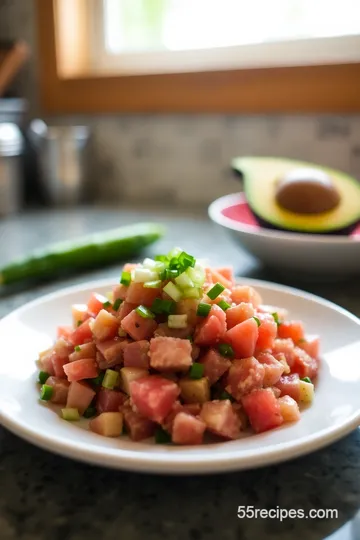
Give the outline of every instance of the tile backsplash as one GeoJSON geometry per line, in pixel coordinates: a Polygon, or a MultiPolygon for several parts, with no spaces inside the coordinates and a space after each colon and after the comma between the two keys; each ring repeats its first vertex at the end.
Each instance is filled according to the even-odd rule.
{"type": "MultiPolygon", "coordinates": [[[[121,115],[51,119],[52,122],[85,123],[92,127],[92,136],[90,156],[89,195],[100,202],[135,201],[153,201],[173,204],[204,206],[216,197],[239,189],[239,185],[230,172],[230,159],[237,155],[271,155],[311,161],[341,169],[360,178],[360,115],[349,116],[311,115],[121,115]]],[[[0,0],[0,39],[25,38],[33,48],[33,58],[17,81],[16,92],[28,98],[32,115],[42,114],[38,104],[34,0],[0,0]]]]}

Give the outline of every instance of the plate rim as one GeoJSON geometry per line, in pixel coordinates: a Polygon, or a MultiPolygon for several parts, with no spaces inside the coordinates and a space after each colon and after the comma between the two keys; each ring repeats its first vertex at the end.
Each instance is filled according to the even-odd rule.
{"type": "MultiPolygon", "coordinates": [[[[360,425],[360,407],[343,424],[331,426],[322,431],[313,433],[300,442],[289,441],[285,443],[271,445],[269,450],[264,454],[259,445],[259,450],[254,452],[251,458],[237,454],[236,450],[230,450],[215,457],[210,453],[206,456],[189,454],[179,461],[171,460],[171,452],[164,457],[164,451],[160,459],[150,453],[142,452],[136,453],[132,450],[121,449],[121,458],[119,454],[119,449],[107,448],[105,453],[93,448],[86,448],[86,443],[77,443],[69,439],[53,439],[44,433],[38,433],[29,427],[24,426],[3,409],[0,403],[0,424],[11,432],[34,445],[58,455],[79,461],[94,465],[135,472],[178,475],[183,474],[215,474],[256,468],[290,460],[320,449],[350,433],[360,425]]],[[[37,298],[27,303],[8,314],[0,322],[0,327],[28,310],[37,306],[45,301],[51,301],[68,294],[111,286],[115,283],[110,277],[99,280],[94,280],[62,288],[37,298]]],[[[259,286],[301,297],[307,300],[319,303],[323,306],[336,311],[352,321],[360,327],[360,320],[356,315],[332,302],[314,294],[297,288],[268,281],[241,277],[236,279],[242,283],[254,286],[259,286]]]]}

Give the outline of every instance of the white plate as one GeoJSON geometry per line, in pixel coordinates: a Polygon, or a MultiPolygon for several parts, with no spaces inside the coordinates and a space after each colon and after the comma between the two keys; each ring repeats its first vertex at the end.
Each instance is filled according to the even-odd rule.
{"type": "Polygon", "coordinates": [[[324,279],[343,277],[360,274],[360,228],[352,236],[332,235],[304,234],[267,229],[259,226],[248,208],[244,194],[240,193],[235,193],[217,199],[209,206],[209,215],[212,220],[232,233],[233,238],[252,254],[261,260],[268,266],[283,272],[291,271],[301,275],[317,276],[324,279]]]}
{"type": "Polygon", "coordinates": [[[300,456],[324,446],[342,437],[358,426],[360,421],[360,320],[334,304],[298,290],[265,282],[243,279],[242,283],[254,285],[262,295],[266,303],[287,308],[292,316],[303,320],[309,332],[320,334],[322,339],[323,357],[314,404],[303,412],[301,420],[293,425],[285,425],[273,431],[237,440],[196,447],[159,446],[148,442],[135,443],[128,440],[104,438],[86,430],[86,423],[70,423],[63,420],[38,399],[36,359],[38,352],[51,346],[57,325],[71,323],[70,306],[74,303],[85,302],[93,289],[103,293],[110,290],[112,284],[108,282],[94,282],[66,289],[39,299],[19,309],[0,321],[0,421],[6,428],[35,445],[65,456],[99,465],[129,470],[165,473],[209,473],[258,467],[300,456]]]}

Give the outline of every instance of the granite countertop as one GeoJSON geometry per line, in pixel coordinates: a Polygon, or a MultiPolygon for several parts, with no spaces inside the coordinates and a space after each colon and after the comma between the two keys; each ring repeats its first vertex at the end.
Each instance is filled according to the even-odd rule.
{"type": "MultiPolygon", "coordinates": [[[[0,540],[99,540],[123,539],[128,540],[211,540],[290,539],[305,538],[309,540],[322,539],[331,535],[332,540],[359,539],[360,523],[352,520],[360,508],[360,428],[330,447],[302,458],[279,465],[251,471],[200,477],[166,477],[128,473],[96,468],[53,455],[30,445],[0,427],[0,540]],[[237,519],[237,509],[240,504],[257,508],[338,509],[338,519],[311,520],[291,519],[237,519]]],[[[161,221],[168,225],[168,236],[148,251],[149,255],[179,244],[189,251],[208,258],[215,264],[232,262],[238,275],[285,283],[284,279],[265,270],[251,257],[234,245],[224,232],[213,226],[202,213],[174,213],[161,210],[87,208],[78,211],[34,212],[0,222],[1,263],[43,243],[121,224],[150,219],[161,221]]],[[[119,265],[66,278],[24,290],[16,287],[0,292],[0,317],[28,301],[61,287],[91,279],[119,276],[119,265]]],[[[286,283],[303,288],[336,302],[360,316],[360,282],[337,284],[293,282],[289,275],[286,283]]]]}

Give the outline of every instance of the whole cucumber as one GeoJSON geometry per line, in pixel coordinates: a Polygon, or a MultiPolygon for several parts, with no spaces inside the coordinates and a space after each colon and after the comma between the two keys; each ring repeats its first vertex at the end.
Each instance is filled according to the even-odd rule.
{"type": "Polygon", "coordinates": [[[111,230],[96,233],[69,241],[60,242],[35,251],[21,259],[16,260],[0,269],[0,284],[7,284],[31,278],[49,278],[61,270],[84,269],[118,261],[138,254],[143,248],[161,238],[166,231],[162,225],[154,223],[138,223],[138,224],[126,226],[111,230]]]}

